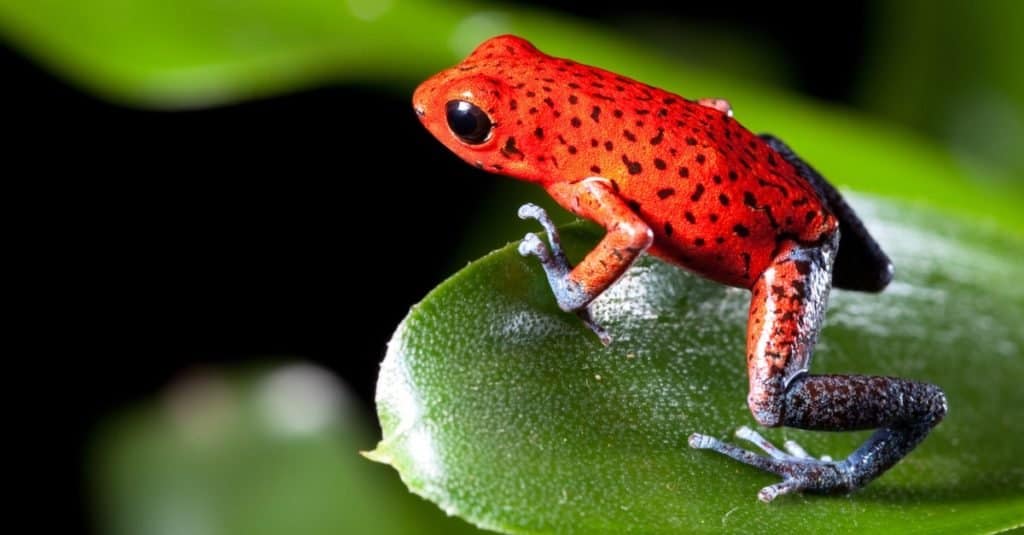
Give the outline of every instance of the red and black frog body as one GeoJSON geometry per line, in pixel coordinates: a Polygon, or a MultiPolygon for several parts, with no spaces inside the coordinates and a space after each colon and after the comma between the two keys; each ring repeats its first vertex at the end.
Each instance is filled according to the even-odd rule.
{"type": "Polygon", "coordinates": [[[690,436],[690,446],[715,451],[783,477],[781,482],[762,489],[759,496],[764,502],[791,491],[842,492],[862,487],[908,454],[946,414],[945,394],[935,385],[888,377],[808,374],[809,361],[822,326],[831,287],[879,292],[892,280],[893,265],[837,190],[777,137],[752,134],[734,118],[729,103],[722,99],[691,100],[605,70],[544,54],[518,36],[498,36],[483,43],[461,63],[428,79],[413,94],[414,109],[425,127],[450,150],[477,168],[538,184],[568,211],[602,225],[608,233],[578,265],[571,266],[559,247],[557,230],[542,209],[529,203],[520,209],[519,217],[536,219],[549,232],[549,245],[531,232],[520,244],[519,252],[539,258],[560,307],[576,313],[607,344],[611,338],[590,316],[587,305],[616,281],[643,251],[715,281],[751,290],[746,359],[749,379],[748,404],[759,425],[834,431],[879,429],[865,444],[843,461],[813,459],[793,444],[784,453],[744,426],[736,434],[768,453],[767,458],[699,433],[690,436]]]}

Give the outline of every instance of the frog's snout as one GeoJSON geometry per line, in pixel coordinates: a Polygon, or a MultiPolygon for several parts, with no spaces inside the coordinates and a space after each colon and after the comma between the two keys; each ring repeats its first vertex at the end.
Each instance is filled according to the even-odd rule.
{"type": "Polygon", "coordinates": [[[413,94],[411,101],[412,105],[417,117],[422,120],[426,117],[429,93],[428,84],[426,82],[417,87],[413,94]]]}

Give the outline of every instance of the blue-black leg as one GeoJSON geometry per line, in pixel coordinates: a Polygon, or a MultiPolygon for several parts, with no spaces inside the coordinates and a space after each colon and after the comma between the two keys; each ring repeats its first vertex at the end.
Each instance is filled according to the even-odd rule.
{"type": "Polygon", "coordinates": [[[763,457],[704,435],[694,434],[689,439],[693,448],[712,450],[782,477],[782,482],[762,489],[758,497],[767,502],[780,495],[796,491],[831,493],[851,491],[860,488],[886,471],[917,446],[946,413],[946,400],[942,391],[934,385],[896,378],[847,375],[811,375],[807,373],[811,354],[824,319],[837,238],[833,236],[814,246],[793,243],[783,244],[776,259],[754,285],[748,322],[748,365],[749,385],[748,404],[756,420],[767,427],[785,426],[810,430],[839,431],[879,429],[872,437],[845,460],[812,459],[792,446],[788,455],[750,431],[741,429],[737,436],[753,443],[770,456],[763,457]]]}
{"type": "Polygon", "coordinates": [[[688,442],[692,448],[712,450],[744,463],[780,476],[782,481],[764,488],[757,494],[760,501],[769,502],[781,495],[796,491],[831,493],[849,492],[861,488],[893,466],[917,446],[942,419],[946,411],[946,400],[942,391],[935,385],[887,377],[826,375],[810,376],[797,378],[786,391],[784,426],[812,430],[845,431],[879,428],[867,441],[844,460],[836,461],[806,457],[800,454],[782,452],[756,434],[742,428],[737,435],[750,441],[768,453],[770,457],[761,456],[705,435],[693,434],[688,442]]]}
{"type": "Polygon", "coordinates": [[[947,409],[946,397],[940,388],[932,384],[890,377],[843,375],[810,375],[796,379],[786,390],[784,426],[813,430],[842,431],[878,429],[870,439],[839,464],[849,477],[849,488],[839,490],[852,490],[862,487],[889,469],[916,447],[945,416],[947,409]]]}

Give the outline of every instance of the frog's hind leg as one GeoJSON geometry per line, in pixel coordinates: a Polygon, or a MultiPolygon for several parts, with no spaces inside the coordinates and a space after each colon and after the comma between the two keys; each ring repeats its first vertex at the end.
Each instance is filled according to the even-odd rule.
{"type": "Polygon", "coordinates": [[[802,159],[787,145],[781,140],[769,134],[760,134],[761,138],[784,159],[796,168],[797,172],[813,187],[822,201],[839,220],[841,239],[833,273],[833,286],[842,289],[871,292],[878,292],[884,289],[893,279],[893,265],[878,243],[873,238],[863,223],[838,191],[819,173],[802,159]]]}
{"type": "Polygon", "coordinates": [[[758,498],[767,502],[782,494],[796,491],[843,492],[860,488],[883,473],[911,451],[945,415],[946,398],[939,388],[929,384],[887,377],[806,374],[810,357],[823,320],[828,296],[835,242],[835,236],[819,245],[805,246],[791,242],[782,244],[773,264],[753,286],[748,329],[747,359],[749,382],[748,404],[757,422],[768,427],[784,426],[813,430],[842,431],[879,429],[872,437],[844,461],[820,460],[782,451],[753,439],[754,444],[768,453],[769,457],[760,456],[714,438],[697,434],[690,437],[690,445],[695,448],[713,450],[739,461],[773,473],[783,478],[782,482],[762,489],[758,498]]]}

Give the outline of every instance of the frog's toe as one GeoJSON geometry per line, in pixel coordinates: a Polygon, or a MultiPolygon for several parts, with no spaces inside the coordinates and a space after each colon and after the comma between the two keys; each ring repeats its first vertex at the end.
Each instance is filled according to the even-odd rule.
{"type": "Polygon", "coordinates": [[[519,207],[517,214],[519,218],[524,220],[533,219],[539,222],[546,232],[552,237],[557,240],[558,232],[551,218],[543,208],[533,203],[527,203],[519,207]]]}
{"type": "MultiPolygon", "coordinates": [[[[783,444],[784,449],[793,457],[801,459],[814,459],[800,444],[792,440],[786,440],[783,444]]],[[[818,458],[819,460],[828,462],[833,460],[829,455],[823,455],[818,458]]]]}
{"type": "Polygon", "coordinates": [[[533,219],[537,220],[548,219],[548,215],[544,209],[537,205],[532,203],[527,203],[519,207],[517,214],[520,219],[533,219]]]}
{"type": "Polygon", "coordinates": [[[788,479],[781,482],[762,488],[758,493],[758,499],[765,503],[769,503],[779,496],[801,490],[798,482],[793,480],[788,479]]]}
{"type": "Polygon", "coordinates": [[[576,312],[578,316],[582,321],[599,339],[604,346],[608,346],[612,342],[612,338],[608,332],[599,324],[594,320],[590,311],[589,307],[584,307],[576,312]]]}
{"type": "MultiPolygon", "coordinates": [[[[558,230],[545,210],[539,206],[531,203],[526,203],[519,208],[518,215],[521,219],[533,219],[539,222],[543,228],[547,233],[550,246],[550,255],[558,265],[565,267],[568,263],[562,250],[558,230]]],[[[519,250],[522,254],[522,245],[519,250]]]]}
{"type": "MultiPolygon", "coordinates": [[[[797,460],[814,459],[807,451],[796,442],[792,440],[786,440],[783,445],[785,451],[781,450],[755,431],[746,426],[742,426],[735,431],[735,437],[748,441],[772,457],[778,459],[793,459],[797,460]]],[[[831,457],[825,455],[819,459],[823,461],[832,461],[831,457]]]]}
{"type": "Polygon", "coordinates": [[[852,481],[851,471],[846,464],[812,459],[785,461],[783,473],[778,475],[782,476],[784,481],[762,488],[758,493],[758,499],[766,503],[770,502],[779,496],[800,491],[806,491],[820,493],[837,493],[848,492],[854,488],[852,481]]]}
{"type": "Polygon", "coordinates": [[[757,432],[746,426],[742,426],[735,431],[736,437],[751,443],[775,459],[789,459],[794,458],[793,452],[787,453],[781,450],[757,432]]]}
{"type": "Polygon", "coordinates": [[[764,457],[709,436],[700,434],[692,434],[689,439],[689,444],[692,448],[712,450],[740,462],[780,476],[782,481],[764,488],[757,494],[760,501],[769,502],[782,495],[798,491],[810,491],[827,493],[848,491],[853,488],[849,468],[846,463],[840,463],[797,456],[778,449],[759,434],[743,426],[737,432],[738,437],[751,442],[767,453],[770,457],[764,457]]]}
{"type": "Polygon", "coordinates": [[[777,473],[781,463],[785,460],[772,457],[763,457],[729,443],[720,441],[716,438],[698,433],[694,433],[689,438],[688,442],[691,448],[711,450],[731,458],[735,460],[761,469],[768,472],[777,473]]]}
{"type": "Polygon", "coordinates": [[[534,233],[527,233],[519,244],[517,249],[521,256],[536,256],[544,262],[549,257],[549,253],[543,241],[534,233]]]}

